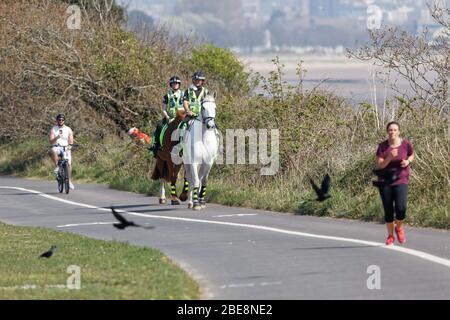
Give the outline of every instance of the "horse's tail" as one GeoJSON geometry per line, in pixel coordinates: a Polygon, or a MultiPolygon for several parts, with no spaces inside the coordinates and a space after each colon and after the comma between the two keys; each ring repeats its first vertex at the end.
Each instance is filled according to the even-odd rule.
{"type": "Polygon", "coordinates": [[[170,181],[171,180],[169,174],[169,169],[167,161],[165,161],[163,162],[162,175],[161,173],[162,178],[166,180],[166,181],[170,181]]]}
{"type": "Polygon", "coordinates": [[[158,159],[155,164],[151,178],[153,180],[158,180],[162,177],[161,176],[158,164],[158,159]]]}

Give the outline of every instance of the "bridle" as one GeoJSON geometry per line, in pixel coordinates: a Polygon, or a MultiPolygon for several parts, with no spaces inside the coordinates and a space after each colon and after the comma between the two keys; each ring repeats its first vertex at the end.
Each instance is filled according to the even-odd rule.
{"type": "MultiPolygon", "coordinates": [[[[212,116],[207,117],[203,117],[205,109],[206,110],[203,105],[205,103],[215,103],[215,101],[213,100],[204,100],[202,103],[202,107],[201,111],[202,115],[202,119],[201,122],[207,126],[208,128],[208,122],[212,121],[210,120],[215,120],[215,117],[210,117],[212,116]]],[[[214,126],[213,126],[210,128],[207,129],[212,129],[216,128],[216,124],[214,122],[214,126]]],[[[200,121],[200,119],[196,119],[198,120],[200,121]]]]}

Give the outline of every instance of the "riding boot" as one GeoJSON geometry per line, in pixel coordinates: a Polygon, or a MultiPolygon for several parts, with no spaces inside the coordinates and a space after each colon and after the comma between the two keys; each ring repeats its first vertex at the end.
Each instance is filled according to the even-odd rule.
{"type": "Polygon", "coordinates": [[[158,123],[152,138],[153,144],[149,149],[150,154],[151,152],[156,158],[157,151],[161,148],[160,141],[160,135],[164,124],[164,120],[163,120],[158,123]]]}

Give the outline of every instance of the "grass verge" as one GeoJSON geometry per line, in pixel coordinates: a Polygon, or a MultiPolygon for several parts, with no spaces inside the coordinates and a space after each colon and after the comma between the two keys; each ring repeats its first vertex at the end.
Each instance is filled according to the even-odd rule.
{"type": "Polygon", "coordinates": [[[198,299],[200,295],[198,285],[182,270],[172,262],[158,250],[135,246],[120,242],[96,240],[73,234],[54,231],[43,228],[21,227],[13,226],[0,223],[0,299],[178,299],[198,299]],[[67,288],[68,273],[67,268],[73,265],[80,267],[80,290],[71,290],[67,288]],[[51,245],[59,246],[54,254],[50,259],[38,258],[40,254],[49,249],[51,245]]]}

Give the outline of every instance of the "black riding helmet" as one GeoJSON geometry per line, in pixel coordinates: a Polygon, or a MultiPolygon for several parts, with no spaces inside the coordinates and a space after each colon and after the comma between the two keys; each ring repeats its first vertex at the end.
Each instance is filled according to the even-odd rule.
{"type": "Polygon", "coordinates": [[[194,73],[192,77],[192,80],[206,80],[205,74],[202,71],[198,71],[194,73]]]}
{"type": "Polygon", "coordinates": [[[181,80],[178,76],[174,76],[170,78],[169,83],[171,85],[175,83],[177,83],[181,85],[181,80]]]}
{"type": "Polygon", "coordinates": [[[65,120],[65,115],[63,114],[59,114],[56,116],[56,120],[62,119],[65,120]]]}

